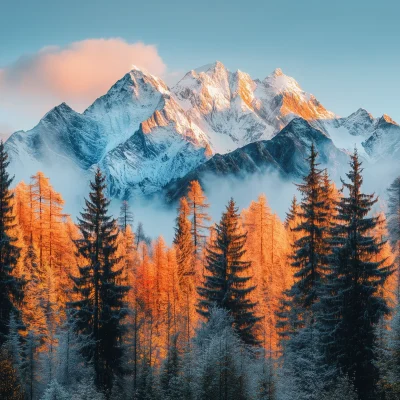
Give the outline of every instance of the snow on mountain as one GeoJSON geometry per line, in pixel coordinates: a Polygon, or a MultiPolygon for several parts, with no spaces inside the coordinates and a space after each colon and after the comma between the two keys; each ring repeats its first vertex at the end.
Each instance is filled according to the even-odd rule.
{"type": "Polygon", "coordinates": [[[6,142],[17,178],[27,180],[33,171],[22,166],[33,165],[51,175],[52,166],[64,158],[85,171],[93,170],[99,164],[106,172],[112,194],[122,196],[129,190],[147,194],[157,190],[172,179],[182,176],[200,163],[206,161],[211,154],[206,135],[188,118],[163,81],[135,68],[114,84],[106,94],[98,99],[81,115],[65,104],[56,107],[46,114],[36,127],[27,132],[17,132],[6,142]]]}
{"type": "Polygon", "coordinates": [[[217,154],[206,162],[200,165],[181,178],[171,182],[164,188],[164,196],[168,202],[175,202],[186,193],[190,181],[198,179],[207,190],[209,182],[218,179],[245,179],[255,175],[261,175],[267,173],[276,173],[283,179],[295,180],[308,172],[308,163],[305,157],[312,143],[314,143],[318,152],[318,162],[323,166],[329,165],[331,173],[340,172],[342,166],[347,165],[348,157],[345,153],[337,149],[330,138],[325,135],[321,130],[315,128],[307,121],[301,118],[295,118],[271,140],[264,140],[251,143],[230,153],[224,154],[217,154]]]}
{"type": "Polygon", "coordinates": [[[364,109],[361,108],[346,118],[340,118],[323,121],[323,128],[332,139],[335,145],[340,149],[351,152],[356,146],[362,156],[371,163],[375,163],[381,160],[387,159],[400,160],[400,126],[388,116],[384,115],[379,118],[375,118],[364,109]]]}
{"type": "MultiPolygon", "coordinates": [[[[295,141],[290,139],[291,131],[284,128],[289,125],[293,128],[298,122],[290,123],[299,118],[325,136],[330,138],[338,149],[352,150],[355,144],[361,149],[365,158],[374,162],[383,158],[399,159],[400,147],[400,127],[386,115],[376,120],[362,108],[347,118],[339,118],[322,106],[314,96],[303,91],[295,79],[287,76],[278,68],[263,80],[254,80],[243,71],[229,72],[220,61],[188,72],[172,90],[160,79],[137,68],[133,69],[113,85],[107,93],[99,98],[81,114],[73,110],[64,103],[50,110],[32,130],[15,132],[7,141],[6,146],[11,158],[11,167],[16,176],[16,180],[28,180],[30,175],[39,169],[53,178],[72,170],[75,176],[82,176],[86,180],[96,166],[100,166],[107,175],[110,194],[120,198],[129,196],[146,195],[158,192],[172,181],[177,181],[197,169],[214,155],[214,159],[249,144],[262,140],[274,140],[285,144],[279,147],[280,154],[270,154],[274,162],[290,152],[295,141]]],[[[286,165],[284,160],[279,161],[279,169],[301,172],[301,164],[290,165],[294,159],[289,157],[286,165]]]]}
{"type": "Polygon", "coordinates": [[[208,134],[211,147],[215,152],[226,153],[246,144],[263,139],[270,139],[295,117],[301,117],[307,120],[333,118],[334,114],[326,110],[312,95],[305,93],[294,79],[285,75],[278,69],[262,81],[254,80],[247,74],[239,70],[233,73],[227,70],[223,64],[218,62],[191,71],[172,89],[192,120],[208,134]]]}

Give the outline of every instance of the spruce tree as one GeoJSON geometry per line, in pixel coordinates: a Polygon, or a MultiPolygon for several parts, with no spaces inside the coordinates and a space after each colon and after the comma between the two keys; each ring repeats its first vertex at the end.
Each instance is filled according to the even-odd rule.
{"type": "Polygon", "coordinates": [[[294,282],[291,288],[284,291],[277,314],[277,329],[282,340],[289,339],[292,334],[307,324],[315,322],[314,313],[315,309],[314,305],[318,302],[322,283],[324,278],[326,262],[326,258],[329,252],[327,237],[327,229],[328,213],[326,200],[327,196],[323,184],[323,170],[319,169],[316,160],[318,155],[312,143],[310,155],[307,159],[309,166],[309,173],[303,177],[303,182],[297,186],[302,195],[302,201],[298,207],[295,197],[286,219],[287,229],[295,233],[292,254],[292,266],[294,270],[294,282]],[[297,219],[297,225],[292,225],[297,219]]]}
{"type": "Polygon", "coordinates": [[[74,291],[79,300],[69,303],[74,312],[78,333],[92,337],[84,351],[88,361],[92,359],[95,372],[95,380],[97,387],[109,393],[112,387],[114,377],[121,372],[122,364],[122,349],[121,342],[125,329],[123,321],[127,314],[124,299],[129,287],[121,285],[122,268],[117,266],[120,260],[116,255],[117,249],[117,227],[116,222],[108,213],[109,200],[104,196],[105,184],[105,178],[99,169],[96,172],[94,182],[90,183],[91,190],[89,198],[85,200],[86,206],[78,219],[78,224],[82,237],[76,241],[78,254],[86,263],[79,267],[79,275],[72,278],[74,285],[74,291]]]}
{"type": "Polygon", "coordinates": [[[400,300],[400,175],[393,182],[388,189],[388,209],[387,213],[388,225],[390,240],[396,259],[397,272],[398,286],[398,291],[397,295],[400,300]]]}
{"type": "Polygon", "coordinates": [[[350,160],[351,171],[347,174],[349,182],[342,182],[348,194],[340,199],[330,240],[332,251],[329,257],[328,273],[321,304],[320,328],[326,363],[335,368],[336,375],[343,374],[352,380],[361,400],[376,399],[376,386],[379,376],[374,348],[376,344],[376,327],[381,318],[389,313],[388,305],[382,295],[382,289],[386,280],[391,273],[391,266],[386,266],[385,259],[379,259],[379,253],[384,243],[373,235],[372,231],[379,222],[379,218],[367,216],[377,200],[375,196],[361,193],[361,188],[363,181],[361,164],[356,150],[350,160]]]}
{"type": "Polygon", "coordinates": [[[288,228],[289,227],[291,222],[295,220],[297,215],[298,215],[299,205],[296,196],[294,195],[292,199],[289,211],[286,214],[285,223],[284,221],[285,227],[286,228],[288,228]]]}
{"type": "Polygon", "coordinates": [[[120,213],[118,221],[119,223],[119,227],[121,231],[125,232],[129,224],[130,225],[132,226],[134,218],[133,214],[130,209],[129,202],[125,200],[121,202],[120,213]]]}
{"type": "Polygon", "coordinates": [[[327,243],[325,237],[327,215],[324,191],[322,185],[322,177],[323,171],[319,169],[316,160],[318,155],[312,143],[310,156],[307,158],[310,169],[308,175],[303,178],[303,183],[297,185],[298,189],[302,195],[302,200],[299,215],[302,221],[293,231],[301,232],[301,236],[294,244],[294,252],[292,266],[295,270],[294,276],[295,282],[292,288],[292,295],[294,296],[295,306],[309,311],[311,307],[318,299],[319,288],[324,277],[324,266],[328,249],[327,243]]]}
{"type": "Polygon", "coordinates": [[[7,169],[9,163],[7,154],[2,141],[0,143],[0,346],[5,342],[8,332],[11,313],[18,313],[18,307],[21,303],[23,298],[23,281],[14,275],[14,268],[16,267],[20,254],[20,250],[15,243],[17,239],[12,235],[12,231],[15,226],[15,216],[13,210],[13,194],[10,189],[13,178],[8,174],[7,169]]]}
{"type": "Polygon", "coordinates": [[[6,400],[24,400],[24,394],[23,387],[21,383],[21,379],[11,357],[5,348],[0,348],[0,398],[6,400]]]}
{"type": "Polygon", "coordinates": [[[248,344],[257,344],[253,329],[255,324],[259,319],[254,314],[254,309],[256,305],[249,300],[249,296],[255,287],[249,285],[252,277],[246,274],[252,263],[244,259],[246,251],[245,246],[247,238],[246,233],[242,233],[240,227],[240,214],[232,198],[222,216],[220,223],[215,225],[216,239],[206,247],[206,271],[204,285],[198,288],[198,292],[201,298],[198,305],[198,312],[209,320],[211,310],[215,307],[226,309],[233,319],[233,325],[242,340],[248,344]]]}

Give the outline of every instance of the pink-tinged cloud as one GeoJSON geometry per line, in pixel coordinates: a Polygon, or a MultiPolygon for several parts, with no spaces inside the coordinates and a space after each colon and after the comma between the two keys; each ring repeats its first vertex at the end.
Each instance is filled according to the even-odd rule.
{"type": "MultiPolygon", "coordinates": [[[[23,57],[13,64],[0,70],[0,108],[9,109],[13,115],[20,112],[22,118],[33,117],[37,120],[52,107],[62,102],[66,103],[81,112],[98,97],[106,93],[109,88],[135,65],[157,76],[162,77],[166,76],[166,66],[159,55],[155,46],[141,43],[130,43],[118,38],[112,39],[91,39],[75,42],[65,47],[45,47],[35,54],[23,57]]],[[[15,120],[6,123],[15,125],[15,120]]],[[[20,129],[26,126],[15,126],[20,129]]]]}

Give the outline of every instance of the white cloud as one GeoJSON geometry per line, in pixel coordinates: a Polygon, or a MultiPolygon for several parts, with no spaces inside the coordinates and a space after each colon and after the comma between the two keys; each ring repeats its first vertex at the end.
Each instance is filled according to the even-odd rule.
{"type": "Polygon", "coordinates": [[[140,42],[129,43],[119,38],[110,39],[90,39],[72,43],[64,47],[53,46],[44,48],[34,54],[22,57],[14,63],[0,70],[0,125],[8,125],[7,129],[1,127],[1,133],[5,132],[9,133],[12,125],[13,130],[31,128],[49,109],[61,102],[65,102],[78,111],[82,111],[98,97],[106,93],[109,88],[135,65],[157,76],[169,78],[174,75],[167,68],[154,45],[147,45],[140,42]]]}

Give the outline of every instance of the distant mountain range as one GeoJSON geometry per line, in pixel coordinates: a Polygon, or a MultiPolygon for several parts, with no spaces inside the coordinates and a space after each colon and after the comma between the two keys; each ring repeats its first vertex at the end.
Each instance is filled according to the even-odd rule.
{"type": "Polygon", "coordinates": [[[189,72],[171,89],[162,80],[136,68],[117,81],[105,95],[99,98],[81,114],[64,103],[50,110],[32,130],[15,132],[5,143],[11,159],[11,168],[18,180],[28,180],[32,173],[41,170],[55,181],[60,167],[64,172],[70,169],[85,178],[98,166],[107,174],[110,196],[122,198],[163,194],[169,201],[174,200],[185,192],[187,184],[191,179],[205,180],[208,175],[245,177],[250,174],[263,173],[274,170],[284,178],[298,177],[306,171],[305,158],[312,141],[316,144],[322,164],[333,166],[346,164],[348,152],[356,146],[367,164],[377,164],[383,160],[393,162],[394,168],[399,168],[400,152],[400,126],[386,115],[376,119],[362,108],[343,119],[325,108],[314,96],[303,91],[296,81],[277,69],[263,80],[254,80],[243,71],[229,72],[220,61],[189,72]]]}

